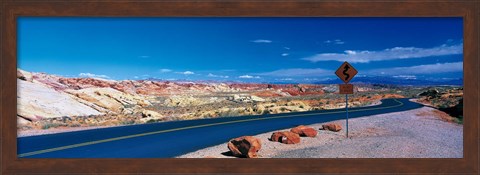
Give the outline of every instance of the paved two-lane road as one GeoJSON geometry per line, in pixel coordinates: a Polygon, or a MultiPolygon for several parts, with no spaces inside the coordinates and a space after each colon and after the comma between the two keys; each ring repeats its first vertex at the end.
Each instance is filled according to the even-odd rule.
{"type": "MultiPolygon", "coordinates": [[[[223,143],[233,138],[246,135],[254,135],[271,131],[289,128],[299,125],[306,125],[342,119],[346,117],[344,108],[334,110],[328,110],[254,116],[231,117],[167,122],[116,127],[89,130],[18,138],[18,156],[22,158],[170,158],[211,146],[223,143]]],[[[381,105],[349,109],[349,117],[354,118],[372,115],[416,109],[422,106],[407,99],[384,99],[381,105]]]]}

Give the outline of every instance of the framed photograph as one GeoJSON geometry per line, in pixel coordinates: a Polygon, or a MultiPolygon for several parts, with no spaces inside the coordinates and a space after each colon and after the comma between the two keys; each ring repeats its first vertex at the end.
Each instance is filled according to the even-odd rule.
{"type": "Polygon", "coordinates": [[[479,2],[474,2],[375,2],[320,2],[288,1],[284,2],[240,1],[217,2],[205,1],[73,2],[2,2],[1,60],[2,174],[30,173],[331,173],[478,173],[478,71],[479,2]]]}

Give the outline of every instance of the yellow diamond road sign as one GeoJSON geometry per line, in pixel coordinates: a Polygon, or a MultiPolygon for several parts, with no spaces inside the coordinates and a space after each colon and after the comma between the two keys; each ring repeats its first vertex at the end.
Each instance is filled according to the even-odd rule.
{"type": "Polygon", "coordinates": [[[359,72],[356,69],[347,62],[345,61],[337,70],[335,73],[340,79],[346,83],[347,83],[359,72]]]}

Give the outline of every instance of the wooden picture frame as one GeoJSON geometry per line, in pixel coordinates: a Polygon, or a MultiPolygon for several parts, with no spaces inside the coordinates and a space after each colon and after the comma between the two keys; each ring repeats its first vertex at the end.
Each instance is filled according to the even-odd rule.
{"type": "Polygon", "coordinates": [[[362,2],[348,1],[344,2],[328,1],[324,2],[310,1],[220,1],[104,1],[97,2],[85,0],[63,1],[48,1],[2,1],[0,6],[1,24],[1,56],[0,60],[1,114],[1,174],[17,174],[106,173],[110,174],[123,173],[222,173],[348,173],[434,173],[475,174],[479,173],[479,98],[479,35],[480,1],[467,1],[445,0],[438,2],[433,1],[369,2],[362,2]],[[129,17],[178,16],[187,17],[196,16],[209,17],[213,16],[272,17],[278,16],[287,17],[309,16],[316,17],[462,17],[464,22],[464,137],[463,143],[464,149],[463,158],[455,159],[448,158],[442,159],[377,159],[244,159],[84,159],[23,159],[17,157],[16,91],[17,47],[17,18],[23,16],[78,16],[129,17]]]}

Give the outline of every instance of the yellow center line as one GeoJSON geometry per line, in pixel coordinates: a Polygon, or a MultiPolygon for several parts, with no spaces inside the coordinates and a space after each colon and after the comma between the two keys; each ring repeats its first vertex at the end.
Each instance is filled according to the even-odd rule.
{"type": "MultiPolygon", "coordinates": [[[[279,116],[274,117],[258,118],[238,120],[232,121],[213,123],[193,126],[184,127],[164,130],[136,134],[105,139],[100,140],[81,143],[64,146],[53,148],[41,150],[19,154],[18,157],[23,157],[35,155],[45,153],[68,149],[73,148],[90,145],[108,142],[127,139],[132,138],[151,135],[170,132],[189,129],[205,127],[219,125],[227,124],[244,122],[262,120],[274,119],[283,118],[288,118],[292,117],[305,116],[319,115],[339,113],[343,113],[346,111],[335,111],[331,112],[316,113],[304,114],[298,114],[279,116]]],[[[392,99],[399,103],[399,104],[393,106],[381,107],[376,108],[349,110],[351,112],[374,110],[392,108],[398,107],[404,104],[396,99],[392,99]]]]}

